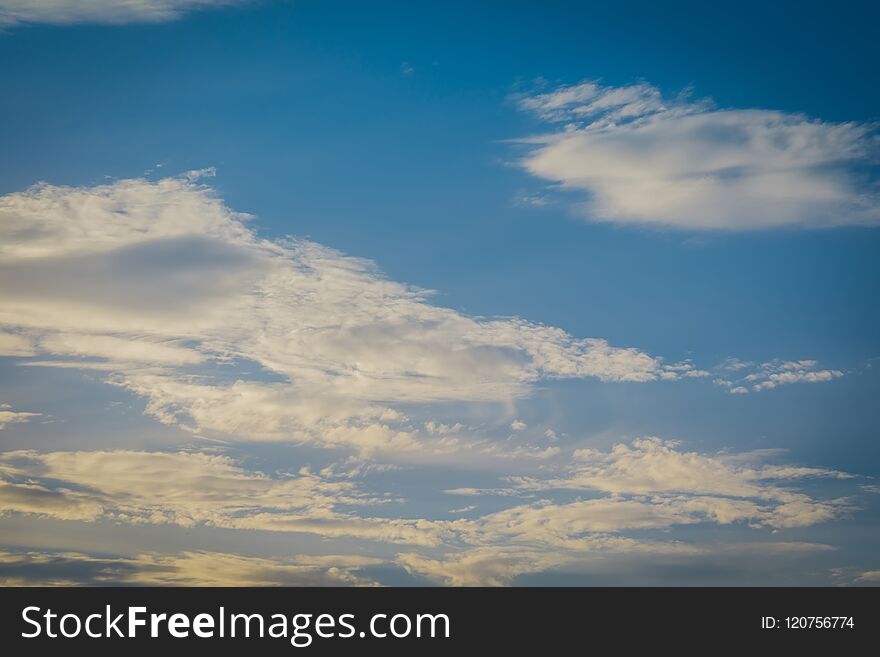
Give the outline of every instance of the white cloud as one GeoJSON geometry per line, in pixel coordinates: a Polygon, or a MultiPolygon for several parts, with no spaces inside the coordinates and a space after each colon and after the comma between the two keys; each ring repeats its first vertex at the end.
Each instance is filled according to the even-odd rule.
{"type": "Polygon", "coordinates": [[[748,361],[744,361],[734,357],[727,357],[717,368],[724,371],[737,371],[751,367],[754,363],[748,361]]]}
{"type": "Polygon", "coordinates": [[[469,505],[455,509],[451,509],[447,512],[450,514],[460,514],[467,513],[476,509],[478,507],[475,505],[469,505]]]}
{"type": "MultiPolygon", "coordinates": [[[[231,211],[195,174],[157,181],[129,180],[93,187],[72,188],[41,185],[0,199],[0,349],[24,365],[94,369],[108,382],[143,397],[149,416],[203,436],[237,440],[285,441],[355,452],[355,460],[313,471],[263,473],[215,453],[123,450],[0,453],[0,514],[87,523],[95,521],[302,533],[326,538],[408,545],[411,552],[399,562],[417,573],[446,568],[437,581],[507,581],[518,574],[567,565],[586,554],[643,550],[681,553],[691,546],[624,536],[625,532],[667,532],[681,525],[738,523],[772,529],[805,526],[837,518],[849,510],[847,500],[814,498],[792,486],[807,477],[843,475],[813,468],[742,465],[729,455],[697,455],[658,440],[639,441],[604,452],[581,451],[525,444],[518,435],[505,442],[480,439],[473,423],[423,416],[444,402],[501,402],[510,421],[516,401],[542,380],[587,377],[609,382],[650,382],[708,376],[689,361],[669,364],[636,348],[617,348],[598,338],[575,338],[560,329],[520,320],[473,317],[430,303],[430,293],[386,279],[373,264],[304,240],[263,241],[247,226],[248,216],[231,211]],[[495,497],[513,505],[478,517],[398,517],[391,496],[364,493],[358,484],[364,457],[381,453],[385,462],[422,461],[436,466],[453,451],[457,458],[479,456],[529,465],[503,488],[458,487],[446,493],[495,497]],[[498,566],[488,565],[489,548],[496,550],[498,566]]],[[[771,376],[822,372],[814,361],[773,361],[754,370],[729,366],[750,387],[774,380],[771,376]]],[[[168,582],[186,579],[175,564],[204,573],[192,581],[222,581],[201,560],[178,556],[153,559],[168,582]]],[[[299,576],[300,557],[284,571],[257,564],[282,580],[299,576]]],[[[522,432],[526,423],[515,419],[509,427],[522,432]]],[[[249,581],[263,581],[247,568],[249,581]]]]}
{"type": "Polygon", "coordinates": [[[697,369],[691,362],[687,361],[671,364],[666,366],[660,376],[661,379],[670,380],[676,380],[684,378],[704,378],[712,375],[708,370],[697,369]]]}
{"type": "Polygon", "coordinates": [[[221,6],[225,6],[243,3],[248,0],[0,0],[0,26],[21,23],[47,23],[56,24],[93,23],[120,24],[142,22],[163,22],[177,19],[191,11],[221,6]]]}
{"type": "Polygon", "coordinates": [[[744,523],[753,527],[788,528],[809,526],[838,518],[848,510],[843,501],[819,501],[802,494],[791,493],[784,502],[769,504],[751,499],[700,495],[610,496],[559,504],[547,500],[513,507],[473,520],[457,520],[454,526],[470,544],[485,545],[512,544],[579,551],[588,549],[597,536],[636,530],[666,530],[674,527],[701,523],[721,525],[744,523]]]}
{"type": "MultiPolygon", "coordinates": [[[[568,571],[576,565],[610,554],[663,554],[696,555],[724,550],[723,546],[702,546],[689,543],[628,537],[627,532],[666,532],[681,526],[700,524],[727,526],[737,524],[775,533],[790,528],[810,526],[844,516],[853,510],[848,499],[818,499],[792,487],[790,483],[810,478],[848,479],[848,474],[830,470],[798,466],[740,465],[758,460],[763,454],[725,454],[713,456],[681,451],[675,444],[651,438],[614,446],[610,451],[576,450],[564,478],[509,477],[512,487],[495,489],[462,488],[446,490],[447,494],[474,496],[526,496],[537,491],[593,491],[600,496],[567,501],[545,499],[526,504],[518,504],[480,517],[455,520],[449,527],[468,548],[447,552],[442,558],[406,552],[399,560],[408,569],[445,584],[503,584],[520,574],[560,569],[568,571]]],[[[828,547],[783,542],[752,546],[766,556],[780,550],[824,549],[828,547]]]]}
{"type": "Polygon", "coordinates": [[[738,459],[678,451],[674,444],[651,438],[615,446],[611,451],[576,450],[574,463],[564,478],[511,477],[514,488],[497,490],[462,488],[445,491],[457,495],[513,495],[538,490],[591,489],[602,492],[604,497],[559,504],[544,500],[499,511],[472,520],[449,522],[424,519],[389,519],[358,516],[339,509],[387,504],[388,498],[362,494],[349,478],[304,471],[272,475],[246,470],[229,457],[198,452],[151,452],[135,451],[51,452],[17,451],[0,453],[0,512],[34,514],[63,519],[89,521],[107,518],[133,523],[204,525],[225,528],[311,533],[426,545],[441,544],[454,536],[473,544],[488,544],[500,539],[571,547],[588,534],[706,522],[725,524],[739,521],[774,527],[804,526],[836,518],[848,510],[847,500],[818,500],[778,483],[811,477],[848,478],[847,474],[816,468],[785,466],[742,467],[738,459]],[[157,489],[155,481],[167,482],[157,489]]]}
{"type": "Polygon", "coordinates": [[[824,122],[798,114],[758,109],[717,109],[708,102],[694,102],[683,98],[665,99],[657,88],[644,83],[625,87],[605,87],[590,81],[540,94],[519,96],[519,107],[563,128],[521,141],[531,146],[520,165],[537,177],[585,194],[585,214],[590,220],[691,229],[748,230],[788,226],[877,225],[880,221],[880,204],[873,184],[863,182],[858,170],[876,159],[878,141],[872,124],[824,122]]]}
{"type": "Polygon", "coordinates": [[[753,386],[753,390],[758,391],[775,388],[781,385],[804,382],[813,383],[830,381],[836,378],[843,376],[843,372],[836,370],[820,370],[798,369],[788,371],[772,372],[767,375],[765,380],[753,386]]]}
{"type": "Polygon", "coordinates": [[[0,432],[9,424],[16,424],[27,423],[34,417],[40,416],[40,413],[26,412],[21,412],[9,410],[11,407],[7,404],[0,404],[0,432]]]}
{"type": "MultiPolygon", "coordinates": [[[[665,526],[709,521],[724,524],[741,521],[757,526],[780,527],[808,526],[844,515],[851,509],[847,499],[819,500],[779,483],[814,477],[845,479],[851,475],[837,471],[819,468],[784,466],[745,467],[739,464],[740,459],[726,455],[713,456],[679,450],[676,443],[655,438],[643,438],[628,444],[617,444],[608,452],[590,449],[575,450],[572,463],[564,477],[550,478],[511,477],[510,481],[519,489],[530,491],[576,489],[600,491],[610,496],[560,507],[553,506],[553,513],[542,503],[519,509],[521,515],[550,518],[559,510],[572,529],[579,525],[574,516],[584,516],[583,527],[591,527],[591,531],[614,531],[625,528],[665,526]]],[[[512,520],[507,518],[503,521],[513,526],[512,520]]]]}
{"type": "Polygon", "coordinates": [[[370,497],[359,492],[351,481],[328,479],[305,470],[273,476],[244,469],[229,457],[196,452],[150,452],[117,450],[85,452],[49,452],[17,451],[0,453],[0,514],[31,514],[66,520],[93,521],[106,518],[125,523],[174,524],[186,527],[205,525],[219,528],[311,533],[323,536],[351,536],[372,540],[425,545],[437,544],[445,530],[441,524],[419,519],[414,520],[361,517],[336,508],[384,504],[388,498],[370,497]]]}
{"type": "Polygon", "coordinates": [[[869,583],[874,584],[880,583],[880,570],[874,570],[872,571],[866,571],[861,573],[856,579],[857,582],[869,583]]]}
{"type": "MultiPolygon", "coordinates": [[[[782,385],[797,383],[818,383],[831,381],[844,375],[843,371],[835,369],[818,369],[818,363],[814,360],[787,361],[777,359],[763,363],[755,368],[749,373],[738,378],[729,379],[719,378],[713,383],[729,388],[730,394],[747,394],[751,391],[758,392],[775,388],[782,385]]],[[[740,371],[752,366],[750,364],[743,364],[735,369],[725,368],[731,371],[740,371]]]]}
{"type": "Polygon", "coordinates": [[[718,498],[710,500],[711,504],[699,509],[688,508],[687,503],[694,501],[684,498],[680,500],[666,499],[657,501],[651,500],[623,499],[612,496],[560,504],[544,500],[532,504],[513,507],[486,516],[475,522],[470,534],[471,542],[492,544],[504,541],[578,549],[590,535],[637,529],[661,529],[673,526],[701,522],[704,513],[711,513],[710,519],[723,524],[745,517],[752,509],[734,508],[729,501],[718,498]]]}
{"type": "Polygon", "coordinates": [[[398,562],[411,573],[426,577],[446,586],[506,586],[517,575],[549,569],[560,564],[559,555],[523,550],[501,550],[493,548],[479,548],[438,558],[429,557],[415,553],[403,553],[398,556],[398,562]]]}
{"type": "Polygon", "coordinates": [[[767,488],[764,483],[769,480],[813,477],[850,478],[847,473],[819,468],[783,466],[742,467],[738,455],[708,455],[680,450],[677,442],[648,437],[625,443],[617,443],[607,452],[594,449],[578,449],[573,452],[569,476],[565,479],[531,482],[526,479],[517,480],[521,487],[531,487],[529,483],[536,483],[545,488],[556,486],[592,488],[614,494],[647,494],[672,492],[698,494],[712,494],[743,497],[772,497],[779,492],[777,488],[767,488]]]}
{"type": "Polygon", "coordinates": [[[123,366],[141,364],[157,366],[179,366],[200,363],[206,358],[197,351],[180,346],[171,341],[139,340],[135,337],[122,338],[106,335],[97,335],[66,333],[48,335],[41,342],[41,346],[44,351],[54,355],[67,356],[77,356],[103,359],[123,366]]]}
{"type": "Polygon", "coordinates": [[[95,187],[61,187],[44,184],[0,198],[0,327],[10,353],[44,357],[30,365],[87,368],[112,372],[109,381],[147,398],[147,412],[164,422],[178,424],[197,432],[219,432],[243,440],[289,440],[364,451],[403,450],[417,455],[433,432],[416,430],[396,406],[410,403],[505,401],[527,394],[535,382],[548,379],[594,377],[604,381],[646,382],[703,375],[689,363],[668,364],[635,348],[617,348],[598,338],[574,338],[562,330],[517,319],[475,318],[429,303],[430,293],[388,280],[370,263],[304,240],[273,242],[259,239],[246,224],[248,216],[230,210],[194,173],[157,181],[125,180],[95,187]]]}

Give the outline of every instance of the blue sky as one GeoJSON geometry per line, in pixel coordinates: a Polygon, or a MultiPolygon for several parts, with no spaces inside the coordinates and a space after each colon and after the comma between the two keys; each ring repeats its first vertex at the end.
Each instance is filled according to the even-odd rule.
{"type": "Polygon", "coordinates": [[[86,3],[0,0],[0,144],[1,246],[0,383],[4,486],[0,577],[20,581],[142,581],[158,568],[168,582],[217,583],[218,572],[240,572],[241,583],[713,583],[850,584],[880,581],[874,547],[878,537],[878,303],[878,10],[869,4],[785,3],[709,7],[702,3],[388,3],[105,1],[86,3]],[[160,496],[145,482],[124,482],[130,467],[192,484],[160,496]],[[399,533],[379,534],[380,519],[394,519],[399,533]]]}

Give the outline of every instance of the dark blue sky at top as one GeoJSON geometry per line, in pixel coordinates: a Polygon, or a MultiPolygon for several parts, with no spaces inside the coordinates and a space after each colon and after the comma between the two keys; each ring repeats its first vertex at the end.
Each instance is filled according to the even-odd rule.
{"type": "MultiPolygon", "coordinates": [[[[619,387],[594,393],[589,411],[594,422],[617,404],[648,415],[657,432],[693,438],[723,424],[721,441],[762,448],[754,436],[770,435],[767,444],[814,447],[827,465],[845,468],[879,454],[871,439],[878,420],[869,403],[880,387],[868,364],[880,354],[879,233],[876,229],[792,230],[730,235],[647,230],[585,223],[563,205],[538,208],[517,206],[516,197],[541,191],[541,184],[510,164],[517,153],[509,141],[547,128],[516,109],[509,96],[542,78],[552,84],[596,79],[613,86],[646,80],[672,95],[691,86],[694,98],[711,97],[720,107],[765,108],[801,112],[821,120],[870,122],[880,119],[880,6],[873,3],[629,3],[377,3],[261,2],[255,6],[209,11],[162,25],[18,27],[0,35],[0,194],[23,189],[37,181],[77,185],[142,175],[175,175],[193,168],[217,166],[216,187],[231,208],[256,215],[255,225],[264,236],[298,235],[374,261],[393,279],[438,291],[434,301],[478,315],[515,315],[674,359],[691,357],[699,367],[712,367],[728,355],[750,360],[813,358],[854,375],[823,386],[797,386],[744,400],[734,399],[715,387],[687,383],[673,389],[619,387]],[[851,460],[838,455],[836,439],[850,445],[851,460]]],[[[562,386],[560,395],[583,396],[562,386]]]]}

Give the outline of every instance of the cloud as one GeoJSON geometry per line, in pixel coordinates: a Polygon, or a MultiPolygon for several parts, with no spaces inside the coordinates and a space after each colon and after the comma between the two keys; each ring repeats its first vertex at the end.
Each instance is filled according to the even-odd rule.
{"type": "MultiPolygon", "coordinates": [[[[379,450],[419,453],[433,433],[416,430],[399,406],[453,401],[476,402],[508,401],[525,395],[541,380],[590,377],[609,382],[644,382],[702,375],[689,363],[667,363],[634,347],[616,347],[599,338],[575,338],[562,330],[516,318],[492,319],[468,316],[430,303],[430,292],[390,281],[371,263],[305,240],[263,241],[247,226],[250,216],[230,210],[195,172],[177,178],[124,180],[94,187],[63,187],[44,184],[0,197],[0,329],[9,354],[43,357],[23,364],[81,368],[109,372],[107,381],[147,398],[147,412],[161,421],[197,432],[217,432],[238,440],[287,440],[372,453],[379,450]]],[[[434,437],[433,444],[447,450],[452,439],[434,437]]]]}
{"type": "Polygon", "coordinates": [[[743,361],[734,357],[728,357],[716,368],[723,371],[737,371],[751,367],[754,363],[747,361],[743,361]]]}
{"type": "Polygon", "coordinates": [[[0,431],[2,431],[7,425],[25,423],[29,422],[31,418],[40,416],[40,413],[24,412],[18,412],[9,410],[11,407],[7,404],[0,404],[0,431]]]}
{"type": "Polygon", "coordinates": [[[454,509],[451,509],[447,512],[450,514],[462,514],[467,513],[476,509],[478,507],[475,505],[468,505],[463,507],[454,509]]]}
{"type": "Polygon", "coordinates": [[[763,390],[772,389],[781,385],[804,382],[812,383],[829,381],[842,376],[844,372],[837,370],[816,370],[816,361],[794,361],[785,362],[775,361],[762,364],[760,372],[747,376],[745,380],[758,381],[752,388],[756,392],[763,390]]]}
{"type": "Polygon", "coordinates": [[[71,356],[102,359],[123,366],[141,364],[159,366],[180,366],[194,364],[204,361],[205,357],[197,351],[180,346],[173,341],[141,340],[134,338],[122,338],[106,335],[71,334],[52,334],[43,339],[41,345],[43,350],[54,355],[71,356]]]}
{"type": "MultiPolygon", "coordinates": [[[[765,465],[726,454],[697,454],[658,439],[644,439],[603,452],[526,443],[522,420],[512,420],[509,440],[490,440],[475,419],[459,422],[449,402],[483,405],[499,432],[516,415],[513,403],[547,380],[590,377],[606,383],[667,381],[709,376],[691,362],[668,363],[635,347],[621,347],[522,319],[473,317],[432,303],[430,292],[389,280],[371,263],[305,240],[259,238],[247,215],[230,210],[197,172],[160,180],[123,180],[93,187],[39,186],[0,197],[0,349],[19,366],[80,368],[144,399],[146,415],[203,437],[234,441],[280,441],[342,451],[344,460],[315,471],[263,472],[217,452],[185,450],[16,451],[0,453],[0,513],[21,522],[110,523],[304,534],[342,542],[366,542],[385,553],[406,546],[397,563],[440,581],[500,583],[525,573],[571,567],[591,555],[617,553],[685,554],[693,546],[655,537],[689,525],[745,525],[761,532],[803,527],[839,518],[853,510],[848,499],[821,499],[800,490],[811,477],[843,478],[844,474],[816,468],[765,465]],[[492,497],[491,513],[403,517],[398,506],[408,501],[364,489],[361,477],[404,462],[469,464],[482,457],[519,473],[481,489],[458,477],[448,494],[492,497]]],[[[194,571],[193,581],[223,581],[205,557],[133,555],[122,581],[183,582],[194,571]]],[[[740,378],[728,387],[782,384],[785,378],[821,372],[814,361],[773,361],[757,367],[730,362],[719,372],[740,378]]],[[[330,576],[298,557],[283,568],[249,562],[241,581],[330,576]]]]}
{"type": "Polygon", "coordinates": [[[707,504],[697,507],[688,498],[651,500],[623,499],[616,497],[604,497],[561,504],[543,500],[533,504],[513,507],[483,517],[474,525],[471,537],[473,542],[492,543],[511,540],[515,542],[579,549],[591,540],[591,535],[618,532],[625,530],[659,529],[679,525],[692,524],[703,520],[704,513],[707,519],[725,524],[748,516],[752,509],[746,505],[740,505],[718,498],[709,499],[707,504]]]}
{"type": "Polygon", "coordinates": [[[588,550],[598,536],[634,530],[664,530],[679,526],[703,524],[729,525],[742,522],[753,527],[789,528],[809,526],[838,518],[849,510],[842,501],[817,501],[805,495],[791,494],[786,501],[778,504],[763,504],[755,500],[715,496],[663,495],[647,497],[613,496],[563,503],[542,500],[533,504],[515,506],[474,520],[458,521],[455,527],[468,543],[477,545],[512,544],[578,551],[588,550]]]}
{"type": "Polygon", "coordinates": [[[784,527],[806,526],[836,518],[851,510],[846,500],[819,500],[779,483],[818,477],[844,479],[850,475],[825,469],[793,466],[743,467],[738,459],[678,451],[673,443],[652,438],[616,445],[611,451],[577,450],[573,456],[574,464],[563,478],[510,477],[513,488],[495,490],[462,488],[445,491],[457,495],[520,495],[533,491],[594,489],[605,496],[561,504],[546,500],[514,506],[473,519],[448,522],[444,520],[366,517],[354,513],[353,509],[388,504],[388,497],[363,494],[350,479],[325,471],[318,475],[306,469],[273,475],[245,469],[230,457],[202,452],[152,452],[125,450],[65,452],[12,451],[0,453],[0,512],[41,515],[65,520],[91,521],[109,519],[125,522],[311,533],[329,537],[344,536],[428,546],[459,540],[476,546],[503,541],[571,548],[590,534],[661,528],[700,522],[727,524],[743,521],[755,526],[784,527]],[[155,481],[167,482],[157,489],[155,481]]]}
{"type": "Polygon", "coordinates": [[[33,342],[26,336],[8,332],[0,331],[0,357],[7,356],[25,357],[35,355],[33,342]]]}
{"type": "Polygon", "coordinates": [[[354,573],[358,568],[380,561],[355,555],[299,556],[282,559],[271,559],[204,551],[187,551],[176,554],[142,554],[131,557],[108,558],[75,552],[48,553],[39,551],[17,552],[0,551],[0,586],[60,586],[83,585],[99,586],[113,584],[156,586],[344,586],[373,585],[372,581],[354,573]]]}
{"type": "Polygon", "coordinates": [[[519,575],[549,569],[560,564],[560,559],[556,555],[534,551],[504,551],[492,548],[480,548],[439,558],[433,558],[414,553],[403,553],[398,556],[398,562],[411,573],[422,576],[446,586],[501,586],[509,584],[512,579],[519,575]]]}
{"type": "Polygon", "coordinates": [[[71,24],[80,23],[114,24],[137,23],[154,23],[175,20],[192,11],[244,3],[248,0],[0,0],[0,26],[27,23],[71,24]]]}
{"type": "Polygon", "coordinates": [[[273,476],[244,469],[229,457],[198,452],[155,452],[112,450],[108,451],[52,452],[17,451],[0,453],[0,514],[31,514],[64,520],[93,521],[104,519],[137,524],[173,524],[185,527],[204,525],[218,528],[310,533],[328,537],[351,536],[372,540],[425,545],[439,544],[444,526],[430,521],[362,517],[338,508],[386,504],[388,498],[370,497],[358,491],[351,481],[325,478],[305,470],[273,476]]]}
{"type": "MultiPolygon", "coordinates": [[[[818,383],[831,381],[844,375],[843,371],[835,369],[818,369],[818,363],[814,360],[785,361],[780,359],[775,359],[753,368],[749,374],[731,379],[719,378],[714,381],[715,384],[729,388],[730,394],[747,394],[751,391],[759,392],[794,383],[818,383]]],[[[752,364],[742,364],[742,366],[727,371],[738,371],[750,367],[752,364]]]]}
{"type": "Polygon", "coordinates": [[[606,87],[592,81],[516,98],[520,107],[561,128],[520,141],[530,148],[519,164],[534,176],[585,195],[584,213],[588,220],[683,229],[740,231],[785,227],[822,227],[848,225],[878,225],[880,218],[876,181],[868,178],[867,167],[876,161],[878,141],[874,125],[853,122],[833,123],[793,113],[760,109],[720,109],[705,101],[664,98],[657,88],[645,83],[620,87],[606,87]]]}
{"type": "Polygon", "coordinates": [[[865,583],[872,584],[876,585],[876,584],[880,583],[880,570],[874,570],[872,571],[867,571],[863,572],[857,577],[855,581],[865,583]]]}
{"type": "Polygon", "coordinates": [[[847,499],[818,500],[781,483],[810,478],[848,479],[852,475],[832,470],[799,466],[775,466],[747,467],[740,465],[740,458],[725,455],[713,456],[678,450],[677,443],[652,437],[614,445],[608,453],[592,449],[577,449],[565,476],[557,478],[509,477],[515,488],[526,491],[573,490],[597,490],[607,496],[564,505],[552,504],[545,501],[506,510],[482,520],[482,529],[518,527],[527,532],[563,536],[556,527],[567,527],[569,533],[618,531],[623,529],[663,527],[700,522],[727,524],[738,522],[777,528],[807,526],[837,518],[848,513],[852,508],[847,499]]]}
{"type": "Polygon", "coordinates": [[[615,494],[643,494],[673,492],[700,494],[715,494],[740,497],[772,497],[778,493],[774,488],[766,488],[763,482],[776,479],[794,479],[808,477],[848,478],[847,473],[819,468],[781,466],[741,467],[738,459],[722,455],[714,456],[682,451],[674,441],[665,441],[655,437],[649,437],[615,445],[607,452],[591,449],[578,449],[573,454],[576,464],[570,478],[560,483],[574,484],[615,494]]]}
{"type": "MultiPolygon", "coordinates": [[[[520,547],[488,546],[433,557],[412,553],[400,553],[397,562],[411,573],[448,586],[505,586],[515,582],[519,576],[541,573],[553,573],[564,576],[566,582],[576,581],[601,583],[626,582],[643,586],[649,581],[668,585],[669,580],[657,574],[670,567],[675,573],[672,579],[680,582],[682,569],[698,573],[712,573],[715,583],[743,582],[743,570],[754,568],[757,563],[774,570],[791,564],[793,559],[832,550],[832,546],[817,543],[774,541],[767,542],[687,544],[669,541],[636,541],[620,537],[606,537],[592,540],[588,547],[579,551],[539,550],[520,547]]],[[[755,583],[767,582],[767,573],[761,573],[759,567],[755,583]]]]}
{"type": "MultiPolygon", "coordinates": [[[[854,509],[846,498],[818,499],[792,487],[790,483],[815,478],[848,479],[851,475],[833,470],[787,465],[741,465],[759,460],[760,453],[712,455],[681,451],[675,443],[650,438],[616,445],[606,452],[589,449],[575,450],[564,477],[507,477],[512,487],[493,489],[460,488],[444,491],[453,495],[510,497],[553,492],[556,498],[515,505],[482,516],[454,521],[449,525],[466,548],[447,552],[441,557],[406,552],[398,560],[409,570],[442,583],[457,585],[503,585],[521,574],[548,571],[564,571],[614,555],[633,554],[643,563],[652,560],[645,555],[698,555],[722,552],[733,548],[654,539],[645,532],[664,533],[686,525],[747,526],[756,531],[764,528],[773,532],[814,525],[845,516],[854,509]],[[565,501],[557,498],[564,492],[590,491],[598,496],[565,501]]],[[[751,547],[765,555],[780,551],[829,549],[825,546],[780,541],[751,547]]]]}
{"type": "MultiPolygon", "coordinates": [[[[643,535],[696,524],[723,526],[739,523],[758,529],[782,530],[813,525],[843,517],[853,509],[848,499],[817,499],[791,487],[790,482],[819,477],[845,479],[850,475],[824,469],[785,465],[740,465],[754,461],[757,455],[705,455],[677,450],[673,443],[644,439],[603,452],[581,449],[565,461],[575,463],[562,478],[508,477],[511,487],[494,490],[466,488],[445,491],[457,495],[521,498],[556,491],[555,498],[524,503],[516,498],[511,506],[483,515],[450,519],[447,515],[472,512],[476,504],[446,513],[439,519],[364,512],[398,502],[383,494],[365,494],[346,473],[338,475],[327,469],[318,474],[307,470],[269,474],[247,469],[227,456],[201,452],[155,452],[133,451],[52,452],[18,451],[0,453],[0,514],[81,522],[111,521],[118,523],[302,533],[333,539],[342,538],[409,546],[397,559],[405,568],[454,585],[472,582],[500,583],[523,573],[557,569],[604,554],[699,554],[699,546],[643,535]],[[580,492],[574,500],[559,499],[559,492],[580,492]],[[581,491],[592,490],[599,496],[583,499],[581,491]]],[[[162,575],[149,580],[155,583],[179,581],[178,575],[162,575]]],[[[205,569],[211,570],[211,562],[202,560],[205,569]]],[[[170,563],[158,560],[165,571],[170,563]]]]}
{"type": "Polygon", "coordinates": [[[509,488],[486,488],[464,487],[457,487],[459,488],[445,489],[443,492],[450,495],[471,496],[508,496],[517,495],[516,491],[509,488]]]}

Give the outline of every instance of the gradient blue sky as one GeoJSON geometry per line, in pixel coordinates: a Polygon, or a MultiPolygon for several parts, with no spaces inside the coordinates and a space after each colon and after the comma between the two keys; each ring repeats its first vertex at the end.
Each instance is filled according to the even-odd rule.
{"type": "MultiPolygon", "coordinates": [[[[676,442],[672,450],[718,460],[729,454],[855,475],[807,476],[791,485],[816,500],[844,500],[828,520],[787,527],[702,520],[608,530],[636,541],[715,546],[696,557],[644,554],[608,567],[559,556],[542,537],[512,546],[495,536],[432,546],[424,554],[355,537],[221,527],[203,519],[185,528],[173,522],[117,524],[106,516],[86,519],[9,507],[0,522],[0,578],[69,581],[117,581],[119,568],[191,554],[270,560],[278,579],[320,566],[298,563],[291,555],[362,555],[375,561],[339,560],[352,576],[384,583],[725,583],[845,584],[879,582],[880,491],[879,258],[876,121],[880,118],[880,12],[875,3],[417,3],[246,2],[181,10],[155,20],[101,13],[61,18],[53,6],[30,15],[0,0],[0,194],[11,200],[38,182],[85,191],[134,179],[148,188],[166,178],[180,182],[182,196],[209,187],[225,208],[254,215],[246,224],[270,242],[292,235],[374,263],[391,280],[434,291],[427,303],[478,318],[516,318],[663,358],[665,365],[685,362],[703,375],[645,382],[551,375],[528,382],[528,393],[476,403],[460,392],[447,401],[385,397],[390,407],[422,422],[460,423],[491,445],[561,449],[547,467],[438,458],[400,468],[397,457],[341,451],[281,438],[236,440],[203,423],[193,434],[144,410],[153,393],[103,379],[121,374],[68,367],[24,367],[23,362],[71,355],[45,346],[0,360],[0,399],[11,412],[41,413],[7,425],[0,434],[3,451],[216,450],[259,472],[373,465],[375,471],[356,480],[364,493],[400,499],[382,517],[447,521],[456,507],[477,523],[488,514],[546,499],[561,507],[586,494],[579,488],[516,499],[516,495],[455,496],[444,489],[509,487],[508,475],[561,479],[578,448],[606,451],[649,435],[676,442]],[[666,102],[657,130],[673,125],[675,110],[708,118],[697,147],[724,153],[731,141],[710,131],[721,110],[774,110],[797,130],[819,130],[813,147],[832,164],[795,172],[790,202],[800,215],[783,227],[761,217],[756,228],[737,223],[738,205],[711,194],[725,225],[708,229],[695,220],[636,218],[588,204],[606,182],[582,182],[560,162],[544,177],[528,167],[541,145],[527,140],[597,128],[572,114],[554,118],[535,104],[588,82],[603,92],[639,87],[666,102]],[[817,181],[839,183],[861,210],[836,205],[826,215],[798,195],[817,181]],[[859,155],[841,157],[831,130],[854,131],[859,155]],[[800,382],[756,391],[749,387],[796,368],[800,382]],[[773,560],[773,542],[824,547],[795,549],[773,560]],[[217,174],[195,182],[179,177],[210,166],[217,174]],[[63,575],[43,575],[39,563],[50,563],[63,575]],[[751,365],[724,369],[728,358],[751,365]],[[729,394],[743,383],[749,394],[729,394]]],[[[82,333],[83,328],[18,324],[12,310],[1,318],[0,328],[38,341],[54,330],[82,333]]],[[[732,175],[763,183],[765,154],[758,147],[732,175]]],[[[620,495],[678,495],[683,489],[634,487],[620,495]]],[[[267,355],[250,379],[275,381],[267,355]]],[[[9,475],[19,483],[37,472],[23,468],[9,475]]],[[[44,473],[49,491],[62,476],[44,473]]],[[[623,200],[644,193],[624,186],[623,200]]],[[[608,148],[627,150],[625,135],[608,148]]],[[[185,249],[163,257],[186,261],[185,249]]],[[[5,268],[10,290],[20,281],[5,268]]]]}

